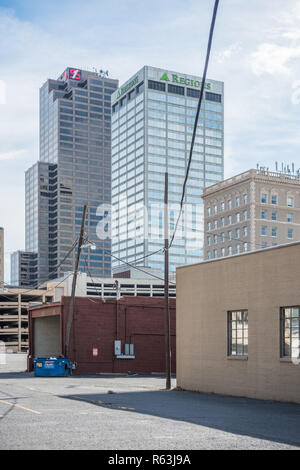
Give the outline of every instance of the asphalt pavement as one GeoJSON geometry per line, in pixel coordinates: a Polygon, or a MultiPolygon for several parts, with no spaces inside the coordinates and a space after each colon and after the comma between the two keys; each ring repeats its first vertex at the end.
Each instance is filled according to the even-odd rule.
{"type": "Polygon", "coordinates": [[[164,377],[154,375],[146,376],[115,376],[111,375],[77,376],[62,378],[41,378],[25,372],[27,358],[23,355],[10,355],[6,364],[0,364],[0,449],[64,449],[149,450],[238,449],[300,449],[300,405],[280,403],[178,391],[174,390],[177,380],[172,380],[173,391],[166,391],[164,377]]]}

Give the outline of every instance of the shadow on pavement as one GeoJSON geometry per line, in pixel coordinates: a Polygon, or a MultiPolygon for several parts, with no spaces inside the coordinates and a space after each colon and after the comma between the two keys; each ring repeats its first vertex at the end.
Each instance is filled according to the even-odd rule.
{"type": "MultiPolygon", "coordinates": [[[[300,405],[271,402],[242,398],[201,394],[191,392],[169,391],[163,390],[159,391],[149,391],[106,394],[78,394],[60,396],[61,398],[86,402],[96,406],[131,413],[135,413],[179,421],[188,422],[197,425],[211,428],[226,432],[300,447],[300,405]]],[[[201,433],[201,427],[197,432],[201,433]]]]}

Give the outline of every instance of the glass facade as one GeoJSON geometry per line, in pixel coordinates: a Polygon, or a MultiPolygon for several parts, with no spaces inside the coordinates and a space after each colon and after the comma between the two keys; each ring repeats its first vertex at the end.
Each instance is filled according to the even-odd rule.
{"type": "Polygon", "coordinates": [[[55,277],[73,268],[76,252],[74,251],[68,256],[68,252],[79,235],[84,203],[88,206],[85,228],[85,232],[90,240],[96,244],[96,249],[92,251],[84,247],[79,269],[93,276],[111,277],[111,242],[109,236],[104,239],[98,239],[96,232],[97,226],[103,218],[103,205],[111,203],[111,94],[118,88],[118,81],[101,76],[97,73],[68,68],[57,80],[48,79],[40,91],[40,161],[26,173],[26,250],[39,252],[39,281],[49,277],[55,277]],[[60,270],[54,270],[61,263],[60,270]]]}
{"type": "Polygon", "coordinates": [[[35,287],[37,284],[37,272],[38,262],[36,253],[28,252],[18,251],[11,254],[11,269],[10,284],[13,286],[24,287],[35,287]]]}
{"type": "MultiPolygon", "coordinates": [[[[186,171],[199,96],[200,78],[184,75],[146,66],[141,70],[112,96],[112,202],[113,208],[112,249],[115,256],[130,263],[147,266],[163,270],[163,254],[159,253],[143,260],[146,255],[163,248],[163,208],[165,172],[168,171],[169,187],[169,231],[172,236],[178,214],[184,178],[186,171]]],[[[203,258],[203,207],[201,195],[203,188],[222,180],[224,172],[223,143],[223,83],[209,80],[204,88],[212,90],[217,97],[212,100],[206,90],[200,114],[192,160],[186,192],[184,210],[170,253],[170,272],[174,274],[176,266],[197,262],[203,258]]],[[[122,262],[113,260],[113,266],[117,267],[122,262]]]]}

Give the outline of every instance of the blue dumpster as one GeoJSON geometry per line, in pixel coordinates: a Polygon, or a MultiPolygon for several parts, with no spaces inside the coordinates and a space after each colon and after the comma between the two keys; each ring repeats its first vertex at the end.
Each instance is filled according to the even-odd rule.
{"type": "Polygon", "coordinates": [[[35,376],[39,376],[48,377],[46,376],[59,377],[68,376],[70,373],[70,364],[68,358],[62,358],[51,357],[47,358],[38,358],[34,359],[34,372],[35,376]]]}

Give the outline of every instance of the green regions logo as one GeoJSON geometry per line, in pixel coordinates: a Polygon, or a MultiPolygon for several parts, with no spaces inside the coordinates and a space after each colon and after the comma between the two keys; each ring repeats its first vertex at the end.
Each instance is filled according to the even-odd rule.
{"type": "Polygon", "coordinates": [[[138,83],[139,79],[139,77],[137,76],[132,80],[131,80],[128,84],[124,86],[119,89],[115,98],[116,100],[118,99],[124,94],[133,86],[138,83]]]}
{"type": "MultiPolygon", "coordinates": [[[[183,85],[189,86],[197,88],[200,88],[202,83],[201,81],[194,80],[182,77],[180,77],[176,74],[171,74],[172,79],[170,79],[167,73],[165,73],[161,76],[160,80],[169,82],[170,81],[173,83],[177,83],[183,85]]],[[[211,90],[211,83],[207,82],[205,84],[205,89],[210,90],[211,90]]]]}

